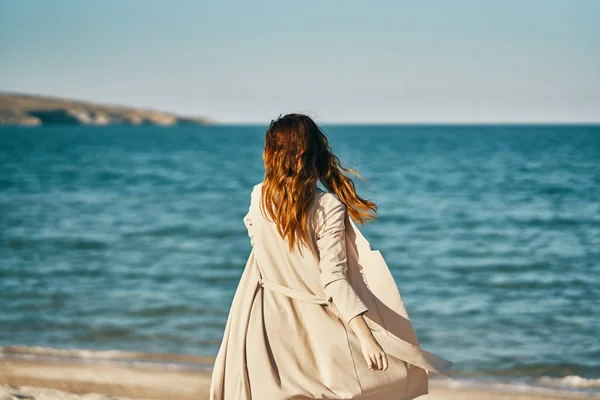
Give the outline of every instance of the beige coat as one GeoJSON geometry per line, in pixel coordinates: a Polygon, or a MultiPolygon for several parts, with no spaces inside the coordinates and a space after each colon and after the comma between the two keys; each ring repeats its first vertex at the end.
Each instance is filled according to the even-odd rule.
{"type": "Polygon", "coordinates": [[[370,249],[370,245],[349,217],[344,205],[335,196],[316,187],[309,211],[311,241],[290,252],[287,244],[278,233],[274,223],[264,218],[259,209],[262,181],[252,191],[249,211],[244,220],[253,247],[234,296],[221,345],[215,362],[210,391],[210,400],[247,400],[362,399],[401,400],[412,399],[428,392],[428,372],[448,375],[452,363],[420,348],[396,284],[380,252],[370,249]],[[357,337],[348,325],[348,321],[357,314],[363,314],[376,339],[388,355],[389,368],[385,371],[371,371],[364,360],[357,337]]]}

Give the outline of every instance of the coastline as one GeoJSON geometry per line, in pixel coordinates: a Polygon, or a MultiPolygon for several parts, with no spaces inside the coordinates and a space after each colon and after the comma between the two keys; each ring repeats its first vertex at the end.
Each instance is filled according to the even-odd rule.
{"type": "Polygon", "coordinates": [[[185,125],[205,125],[215,123],[213,119],[206,117],[196,117],[182,116],[169,112],[137,107],[105,104],[66,98],[33,94],[0,92],[0,126],[34,126],[57,125],[81,125],[94,126],[117,125],[151,125],[162,126],[185,125]]]}
{"type": "MultiPolygon", "coordinates": [[[[52,400],[56,399],[73,400],[114,400],[119,399],[208,400],[212,359],[208,357],[127,352],[67,350],[15,346],[0,348],[0,399],[23,398],[34,400],[52,400]]],[[[439,379],[432,375],[429,394],[419,398],[425,400],[505,400],[600,399],[598,394],[532,387],[522,385],[473,383],[452,379],[439,379]]]]}

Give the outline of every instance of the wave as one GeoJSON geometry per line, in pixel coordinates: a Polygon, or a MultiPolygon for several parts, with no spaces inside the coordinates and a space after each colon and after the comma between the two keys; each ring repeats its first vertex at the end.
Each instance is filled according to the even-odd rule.
{"type": "Polygon", "coordinates": [[[575,388],[596,389],[600,389],[600,379],[595,379],[585,378],[575,375],[571,375],[561,378],[551,377],[545,376],[538,379],[539,383],[544,385],[569,388],[570,387],[575,388]]]}
{"type": "Polygon", "coordinates": [[[62,237],[32,237],[28,238],[20,237],[9,237],[6,241],[5,246],[12,250],[35,249],[44,246],[48,246],[55,249],[62,250],[105,250],[110,248],[110,243],[104,241],[91,238],[77,237],[62,237]]]}
{"type": "Polygon", "coordinates": [[[215,358],[211,357],[183,354],[161,353],[149,353],[132,351],[112,350],[66,349],[36,346],[10,345],[8,346],[0,346],[0,358],[13,358],[31,360],[46,360],[68,362],[90,363],[123,364],[142,367],[208,371],[212,369],[215,358]]]}
{"type": "Polygon", "coordinates": [[[558,378],[544,377],[538,380],[534,381],[524,379],[516,380],[508,380],[497,377],[487,377],[483,379],[465,378],[454,378],[450,380],[434,376],[429,379],[433,388],[437,387],[455,389],[465,388],[488,391],[507,392],[518,394],[559,396],[563,395],[569,398],[578,397],[587,398],[591,395],[599,393],[597,386],[585,386],[591,381],[593,385],[597,384],[598,379],[588,379],[577,376],[570,376],[562,378],[558,378]],[[570,382],[565,384],[559,382],[570,382]],[[548,380],[553,382],[551,385],[548,380]]]}
{"type": "Polygon", "coordinates": [[[493,381],[481,381],[454,379],[449,381],[445,379],[439,379],[434,377],[430,380],[432,388],[440,387],[438,388],[460,389],[464,388],[478,390],[493,392],[514,393],[516,397],[522,395],[559,396],[565,396],[565,398],[574,398],[578,397],[585,398],[589,398],[595,394],[595,391],[585,390],[581,390],[584,388],[548,387],[538,384],[532,383],[493,381]]]}

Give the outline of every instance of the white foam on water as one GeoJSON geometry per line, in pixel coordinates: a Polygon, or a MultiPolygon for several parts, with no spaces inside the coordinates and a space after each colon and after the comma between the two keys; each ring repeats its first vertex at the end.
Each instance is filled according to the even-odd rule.
{"type": "Polygon", "coordinates": [[[585,378],[575,375],[570,375],[565,377],[560,378],[550,377],[544,376],[538,380],[540,384],[551,386],[569,387],[580,388],[587,388],[591,389],[596,388],[600,389],[600,379],[593,379],[585,378]]]}
{"type": "Polygon", "coordinates": [[[96,363],[109,364],[123,364],[141,367],[180,370],[200,370],[207,371],[212,368],[212,362],[206,357],[184,355],[180,354],[167,354],[147,353],[130,351],[108,350],[66,349],[61,349],[37,346],[31,346],[13,345],[11,346],[0,346],[0,358],[8,358],[30,360],[42,360],[60,362],[96,363]]]}
{"type": "MultiPolygon", "coordinates": [[[[458,389],[470,389],[500,392],[506,392],[535,395],[541,395],[578,397],[587,398],[592,394],[597,393],[597,387],[569,386],[550,385],[537,379],[534,383],[494,381],[492,380],[446,379],[434,379],[431,380],[431,387],[438,387],[458,389]]],[[[555,378],[560,380],[565,378],[555,378]]],[[[576,377],[584,380],[584,378],[576,377]]]]}

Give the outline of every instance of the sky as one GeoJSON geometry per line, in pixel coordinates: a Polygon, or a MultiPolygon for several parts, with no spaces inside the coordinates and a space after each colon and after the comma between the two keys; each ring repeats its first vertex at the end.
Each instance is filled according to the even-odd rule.
{"type": "Polygon", "coordinates": [[[93,1],[71,0],[0,0],[0,91],[51,95],[106,103],[147,107],[186,115],[207,116],[223,123],[266,123],[281,114],[301,112],[327,123],[415,123],[600,122],[600,0],[485,0],[353,1],[321,0],[285,1],[113,0],[93,1]]]}

